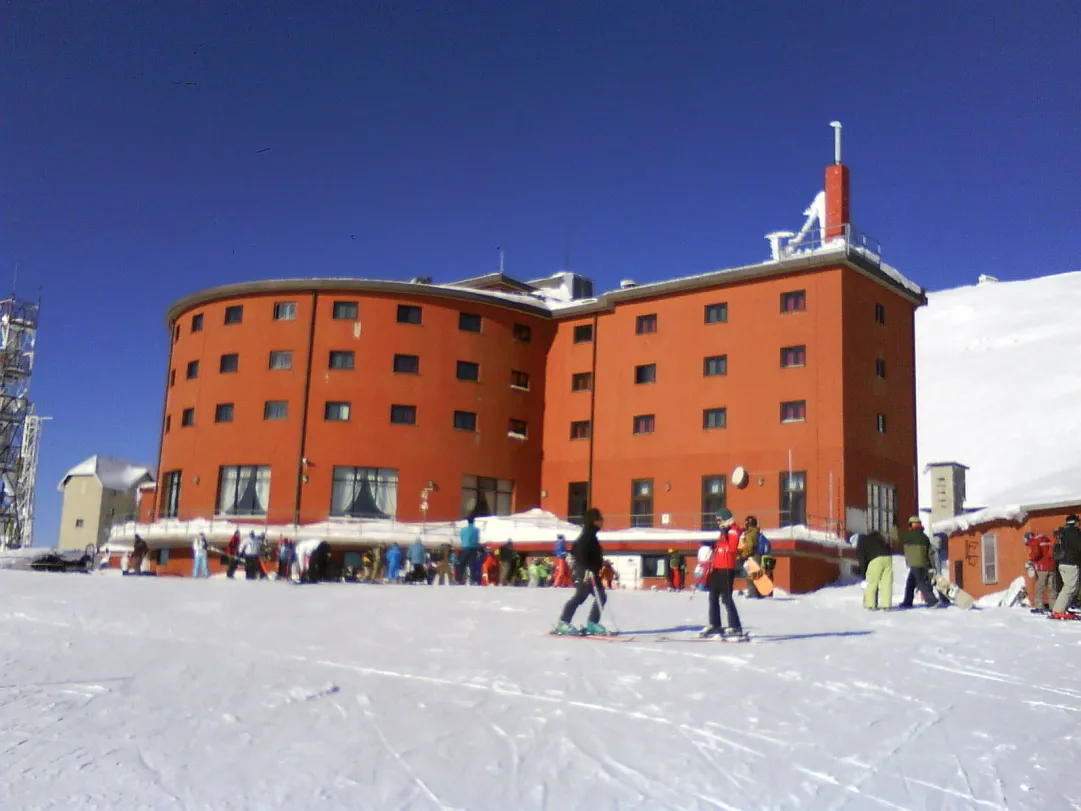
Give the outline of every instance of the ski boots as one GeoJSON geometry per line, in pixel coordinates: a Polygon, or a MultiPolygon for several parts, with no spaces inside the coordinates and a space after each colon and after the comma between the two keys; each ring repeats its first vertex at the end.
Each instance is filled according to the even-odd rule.
{"type": "Polygon", "coordinates": [[[603,635],[605,636],[612,635],[611,632],[602,625],[598,623],[591,622],[587,622],[584,632],[585,635],[603,635]]]}
{"type": "Polygon", "coordinates": [[[559,621],[550,633],[557,635],[569,635],[578,636],[583,635],[583,631],[564,621],[559,621]]]}
{"type": "Polygon", "coordinates": [[[703,628],[698,634],[698,638],[706,638],[712,636],[723,636],[722,629],[718,626],[711,625],[703,628]]]}
{"type": "Polygon", "coordinates": [[[747,633],[741,629],[735,629],[729,628],[724,631],[722,638],[724,642],[749,642],[749,637],[747,633]]]}

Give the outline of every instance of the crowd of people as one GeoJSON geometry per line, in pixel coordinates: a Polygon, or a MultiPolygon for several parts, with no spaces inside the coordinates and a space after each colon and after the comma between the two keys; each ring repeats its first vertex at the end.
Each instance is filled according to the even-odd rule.
{"type": "Polygon", "coordinates": [[[1069,514],[1064,525],[1053,533],[1053,539],[1039,532],[1027,532],[1024,537],[1028,553],[1026,572],[1033,583],[1033,597],[1031,610],[1035,613],[1042,613],[1056,620],[1081,620],[1081,613],[1071,610],[1081,603],[1081,593],[1079,589],[1079,573],[1081,569],[1081,531],[1077,515],[1069,514]]]}

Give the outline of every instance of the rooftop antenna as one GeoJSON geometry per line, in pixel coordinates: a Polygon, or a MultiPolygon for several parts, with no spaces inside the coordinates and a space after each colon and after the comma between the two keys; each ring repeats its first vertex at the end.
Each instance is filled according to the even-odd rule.
{"type": "Polygon", "coordinates": [[[502,248],[497,246],[497,250],[499,253],[499,272],[501,275],[504,271],[504,252],[502,248]]]}
{"type": "Polygon", "coordinates": [[[841,154],[841,136],[842,124],[838,121],[831,121],[830,126],[834,129],[835,135],[835,164],[839,165],[842,163],[841,154]]]}
{"type": "Polygon", "coordinates": [[[15,299],[17,282],[18,268],[18,262],[15,262],[14,266],[13,275],[12,297],[13,301],[15,299]]]}

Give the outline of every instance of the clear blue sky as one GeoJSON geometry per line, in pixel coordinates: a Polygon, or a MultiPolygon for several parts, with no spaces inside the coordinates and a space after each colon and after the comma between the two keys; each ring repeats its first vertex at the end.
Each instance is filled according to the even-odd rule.
{"type": "Polygon", "coordinates": [[[155,463],[167,354],[164,312],[171,301],[204,287],[256,278],[322,275],[401,279],[424,273],[444,282],[496,268],[496,245],[506,248],[508,272],[528,279],[562,269],[569,243],[571,266],[607,288],[626,276],[646,281],[766,259],[768,230],[797,229],[832,157],[832,118],[845,123],[844,157],[852,172],[852,220],[883,243],[885,259],[931,290],[972,282],[981,271],[1009,279],[1081,269],[1079,6],[1072,2],[789,3],[683,2],[295,2],[18,2],[5,2],[0,33],[0,280],[18,263],[21,293],[44,292],[33,396],[47,416],[40,465],[37,544],[55,543],[61,506],[56,484],[67,468],[96,452],[155,463]]]}

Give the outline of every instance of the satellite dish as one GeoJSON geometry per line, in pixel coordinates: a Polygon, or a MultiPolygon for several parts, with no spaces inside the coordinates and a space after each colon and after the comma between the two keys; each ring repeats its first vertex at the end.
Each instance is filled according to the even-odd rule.
{"type": "Polygon", "coordinates": [[[732,473],[732,482],[734,486],[741,489],[747,486],[749,480],[749,476],[746,470],[743,466],[737,466],[732,473]]]}

